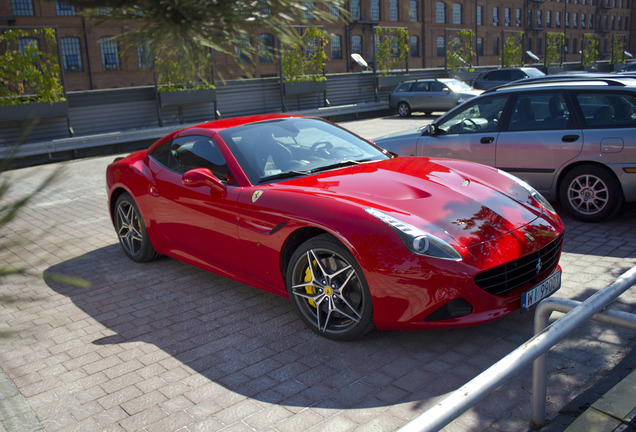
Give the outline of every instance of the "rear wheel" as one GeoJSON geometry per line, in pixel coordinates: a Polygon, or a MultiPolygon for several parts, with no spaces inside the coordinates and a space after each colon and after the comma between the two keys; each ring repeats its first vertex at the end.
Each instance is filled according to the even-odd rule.
{"type": "Polygon", "coordinates": [[[600,166],[587,164],[579,166],[573,169],[564,177],[560,187],[559,196],[561,202],[564,207],[573,217],[586,222],[597,222],[611,217],[616,214],[623,202],[622,192],[620,184],[614,175],[606,168],[600,166]]]}
{"type": "Polygon", "coordinates": [[[315,332],[327,338],[338,340],[350,340],[360,337],[373,329],[373,313],[370,293],[362,271],[355,259],[346,248],[330,235],[322,235],[304,242],[292,255],[287,273],[287,287],[290,299],[302,320],[315,332]]]}
{"type": "Polygon", "coordinates": [[[397,109],[399,116],[403,117],[407,117],[411,115],[411,109],[407,102],[400,102],[397,107],[397,109]]]}
{"type": "Polygon", "coordinates": [[[115,226],[118,236],[120,244],[126,255],[132,260],[138,262],[147,262],[155,259],[159,256],[155,251],[151,243],[138,208],[132,197],[127,193],[123,193],[117,199],[115,205],[115,226]]]}

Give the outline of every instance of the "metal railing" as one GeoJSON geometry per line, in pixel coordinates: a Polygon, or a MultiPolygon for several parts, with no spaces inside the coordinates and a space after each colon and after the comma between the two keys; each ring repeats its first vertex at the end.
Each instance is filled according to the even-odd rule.
{"type": "Polygon", "coordinates": [[[540,427],[545,421],[546,385],[545,352],[589,319],[623,326],[636,330],[636,314],[604,309],[620,295],[636,283],[636,265],[623,274],[611,284],[594,294],[582,303],[564,299],[553,298],[542,301],[537,307],[535,314],[535,336],[463,386],[451,393],[447,397],[400,429],[399,432],[431,432],[438,431],[493,391],[535,359],[533,382],[533,408],[531,422],[531,427],[540,427]],[[546,327],[551,312],[557,310],[563,311],[570,310],[566,315],[546,327]]]}

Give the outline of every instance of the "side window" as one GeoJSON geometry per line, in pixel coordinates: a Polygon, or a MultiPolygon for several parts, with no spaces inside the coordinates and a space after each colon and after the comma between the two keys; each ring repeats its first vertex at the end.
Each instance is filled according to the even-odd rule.
{"type": "Polygon", "coordinates": [[[399,92],[408,92],[410,89],[412,85],[412,83],[403,83],[394,91],[399,92]]]}
{"type": "Polygon", "coordinates": [[[447,86],[439,82],[433,82],[432,84],[431,82],[430,91],[433,92],[442,92],[446,87],[447,86]]]}
{"type": "Polygon", "coordinates": [[[458,134],[488,132],[494,132],[498,130],[499,126],[499,122],[508,99],[508,95],[498,95],[489,98],[485,98],[478,101],[466,104],[465,108],[459,111],[453,116],[443,122],[438,124],[439,131],[444,134],[458,134]]]}
{"type": "Polygon", "coordinates": [[[518,95],[514,103],[510,119],[508,131],[543,130],[564,129],[572,127],[571,116],[564,97],[562,93],[529,93],[518,95]]]}
{"type": "Polygon", "coordinates": [[[429,89],[429,82],[416,82],[413,86],[412,91],[417,92],[427,92],[429,89]]]}
{"type": "Polygon", "coordinates": [[[616,93],[608,94],[607,93],[581,93],[577,94],[576,99],[580,107],[586,126],[594,128],[604,127],[608,128],[619,127],[632,127],[636,126],[636,95],[625,93],[616,93]]]}
{"type": "Polygon", "coordinates": [[[172,170],[182,174],[192,169],[199,168],[207,168],[218,178],[222,181],[228,181],[230,174],[226,163],[215,143],[210,138],[202,136],[189,136],[178,138],[163,144],[150,155],[158,162],[172,170]]]}
{"type": "Polygon", "coordinates": [[[510,79],[511,81],[515,81],[520,79],[527,78],[527,75],[523,72],[519,70],[514,70],[510,71],[510,79]]]}
{"type": "Polygon", "coordinates": [[[510,71],[504,70],[495,70],[497,71],[493,71],[487,75],[487,80],[496,81],[509,81],[510,79],[510,71]]]}

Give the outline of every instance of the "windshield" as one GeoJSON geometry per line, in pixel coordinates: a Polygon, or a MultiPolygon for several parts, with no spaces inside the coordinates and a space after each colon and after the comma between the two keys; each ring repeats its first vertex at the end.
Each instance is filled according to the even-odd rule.
{"type": "Polygon", "coordinates": [[[446,81],[445,84],[449,87],[455,92],[469,91],[473,89],[470,86],[463,82],[458,80],[454,80],[450,81],[446,81]]]}
{"type": "Polygon", "coordinates": [[[348,165],[391,158],[388,154],[364,140],[328,122],[316,119],[304,118],[284,118],[239,126],[222,131],[219,135],[225,141],[252,184],[262,184],[298,176],[308,175],[322,170],[333,169],[348,165]]]}

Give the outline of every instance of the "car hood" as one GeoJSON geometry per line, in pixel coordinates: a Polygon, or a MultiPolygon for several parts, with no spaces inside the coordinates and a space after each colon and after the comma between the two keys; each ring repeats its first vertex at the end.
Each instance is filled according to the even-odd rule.
{"type": "Polygon", "coordinates": [[[364,164],[301,178],[272,185],[276,189],[292,190],[297,193],[326,196],[365,208],[374,208],[382,211],[435,235],[450,236],[459,246],[468,247],[499,237],[528,224],[541,215],[541,211],[523,187],[489,167],[463,161],[437,159],[401,157],[385,161],[364,164]]]}
{"type": "Polygon", "coordinates": [[[407,139],[417,140],[422,134],[422,127],[417,129],[410,129],[382,136],[373,140],[374,143],[381,146],[381,142],[388,140],[392,140],[394,139],[398,140],[407,139]]]}

